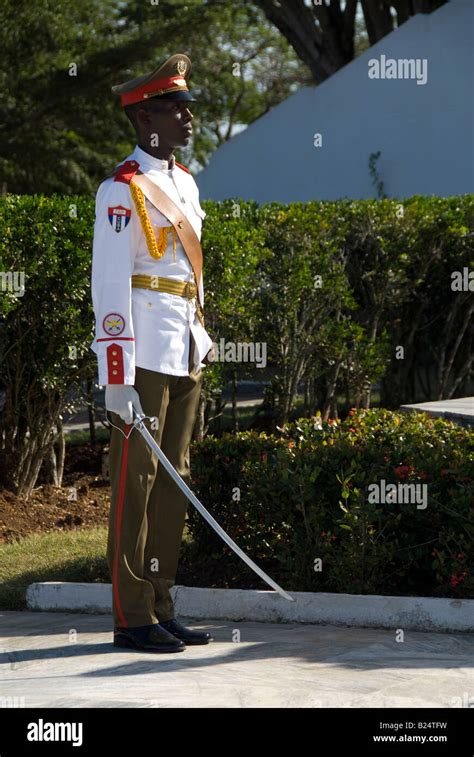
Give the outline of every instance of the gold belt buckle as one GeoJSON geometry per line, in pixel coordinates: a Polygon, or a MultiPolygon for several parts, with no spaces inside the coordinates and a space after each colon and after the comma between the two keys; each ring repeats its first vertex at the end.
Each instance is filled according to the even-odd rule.
{"type": "Polygon", "coordinates": [[[188,299],[192,299],[196,296],[197,292],[197,289],[195,283],[191,281],[187,282],[186,283],[185,288],[183,293],[188,299]]]}

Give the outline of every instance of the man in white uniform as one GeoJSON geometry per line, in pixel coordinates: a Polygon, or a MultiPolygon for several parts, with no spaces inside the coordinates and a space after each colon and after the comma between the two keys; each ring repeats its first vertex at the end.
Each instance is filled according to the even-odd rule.
{"type": "Polygon", "coordinates": [[[191,66],[188,56],[177,54],[164,61],[153,72],[113,88],[137,132],[137,144],[131,155],[100,186],[97,191],[91,286],[96,325],[95,338],[91,348],[97,353],[99,384],[106,386],[105,403],[112,426],[110,448],[111,501],[107,554],[113,589],[114,645],[154,652],[182,651],[186,644],[209,643],[210,634],[190,630],[177,621],[169,589],[174,585],[188,501],[154,456],[139,432],[132,427],[132,408],[158,420],[144,422],[183,480],[190,483],[189,451],[199,400],[203,368],[208,362],[213,343],[204,326],[202,276],[179,237],[183,222],[198,243],[205,214],[200,205],[198,189],[189,171],[175,162],[173,150],[188,144],[192,131],[189,101],[193,100],[185,82],[191,66]],[[136,183],[137,177],[148,179],[165,194],[153,196],[153,203],[136,183]],[[159,209],[160,203],[172,217],[175,209],[182,219],[174,225],[159,209]]]}

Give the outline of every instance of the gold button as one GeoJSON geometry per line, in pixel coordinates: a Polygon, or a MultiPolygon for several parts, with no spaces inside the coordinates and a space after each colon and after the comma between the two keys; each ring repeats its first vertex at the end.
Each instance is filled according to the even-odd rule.
{"type": "Polygon", "coordinates": [[[118,365],[118,361],[113,361],[112,364],[114,365],[118,365]]]}
{"type": "Polygon", "coordinates": [[[117,370],[113,370],[112,373],[114,375],[118,374],[117,373],[117,370]]]}
{"type": "Polygon", "coordinates": [[[117,351],[112,351],[112,355],[116,356],[117,355],[117,351]]]}

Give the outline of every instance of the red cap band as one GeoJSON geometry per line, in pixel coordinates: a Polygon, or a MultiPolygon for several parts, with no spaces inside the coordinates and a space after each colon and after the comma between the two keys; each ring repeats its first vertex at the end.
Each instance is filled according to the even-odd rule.
{"type": "Polygon", "coordinates": [[[159,95],[164,94],[169,91],[178,90],[187,91],[186,79],[179,75],[157,80],[153,80],[131,91],[121,95],[121,102],[123,106],[133,104],[148,99],[145,95],[159,95]]]}

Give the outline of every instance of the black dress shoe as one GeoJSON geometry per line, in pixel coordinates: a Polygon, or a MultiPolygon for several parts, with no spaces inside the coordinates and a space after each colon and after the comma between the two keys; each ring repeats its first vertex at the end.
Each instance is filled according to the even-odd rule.
{"type": "Polygon", "coordinates": [[[213,640],[211,635],[209,633],[205,632],[194,631],[184,626],[175,619],[172,619],[167,621],[161,621],[160,625],[163,629],[172,634],[176,638],[181,640],[187,644],[185,645],[196,645],[207,644],[211,640],[213,640]]]}
{"type": "Polygon", "coordinates": [[[120,627],[115,627],[114,632],[114,640],[113,644],[115,647],[130,648],[146,652],[161,653],[177,652],[182,651],[186,648],[184,642],[180,640],[163,628],[159,623],[154,624],[130,628],[120,627]]]}

